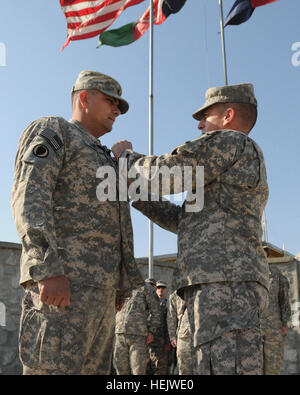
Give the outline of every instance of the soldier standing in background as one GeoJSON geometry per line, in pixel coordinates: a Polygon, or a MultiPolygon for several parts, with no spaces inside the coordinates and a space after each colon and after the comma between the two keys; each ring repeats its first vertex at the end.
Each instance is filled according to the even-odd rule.
{"type": "MultiPolygon", "coordinates": [[[[287,331],[287,324],[291,316],[291,310],[289,298],[289,283],[287,279],[275,265],[276,264],[269,264],[270,276],[270,281],[269,302],[267,307],[263,312],[260,319],[263,338],[264,362],[264,375],[280,375],[280,368],[283,361],[284,353],[284,344],[287,331]]],[[[268,247],[264,247],[267,257],[269,254],[268,247]]]]}
{"type": "Polygon", "coordinates": [[[177,295],[176,291],[171,294],[169,298],[169,302],[167,320],[168,329],[170,341],[173,348],[176,348],[177,363],[179,375],[193,375],[193,357],[192,359],[193,349],[192,334],[190,328],[188,317],[188,314],[184,300],[177,295]]]}
{"type": "Polygon", "coordinates": [[[158,296],[160,305],[161,315],[161,325],[158,333],[153,343],[149,345],[150,356],[151,362],[151,370],[153,374],[158,375],[167,375],[169,366],[169,354],[171,347],[168,333],[167,324],[167,306],[168,302],[167,297],[168,290],[166,282],[160,280],[156,282],[156,292],[158,296]]]}
{"type": "Polygon", "coordinates": [[[21,136],[15,163],[15,175],[12,196],[12,209],[18,233],[22,243],[21,274],[20,282],[25,289],[20,327],[20,337],[19,348],[24,374],[56,375],[61,374],[110,374],[112,346],[114,336],[115,308],[120,310],[123,298],[131,294],[131,290],[142,285],[143,281],[134,259],[132,227],[128,202],[110,201],[98,201],[96,193],[99,180],[95,176],[99,167],[106,166],[118,169],[108,150],[97,138],[111,131],[116,117],[128,111],[129,105],[122,97],[121,87],[117,81],[106,75],[92,71],[81,71],[72,90],[73,117],[69,122],[60,117],[45,117],[31,123],[21,136]]]}
{"type": "Polygon", "coordinates": [[[148,278],[144,281],[147,283],[151,284],[156,293],[156,280],[153,278],[148,278]]]}
{"type": "Polygon", "coordinates": [[[148,345],[154,341],[158,330],[161,324],[161,315],[159,303],[155,292],[152,286],[148,282],[142,287],[134,291],[132,296],[126,300],[124,306],[116,315],[115,341],[114,356],[114,366],[118,375],[145,375],[149,358],[148,345]]]}
{"type": "Polygon", "coordinates": [[[175,148],[171,153],[158,156],[146,156],[133,151],[131,143],[127,141],[118,142],[111,148],[116,158],[126,159],[128,171],[133,168],[136,173],[148,182],[148,190],[153,194],[152,185],[158,183],[160,195],[164,191],[160,169],[180,169],[179,176],[170,176],[168,195],[186,191],[184,176],[186,167],[194,174],[188,194],[192,199],[202,185],[197,183],[197,168],[204,167],[203,181],[205,198],[202,207],[195,201],[194,207],[186,200],[181,207],[170,203],[138,200],[132,205],[161,227],[178,234],[178,255],[177,262],[178,270],[173,278],[172,288],[183,297],[186,303],[193,338],[195,374],[263,374],[262,338],[259,317],[267,302],[269,282],[268,264],[262,248],[262,238],[261,219],[268,197],[268,187],[264,157],[260,147],[248,136],[257,119],[257,104],[252,83],[210,88],[206,91],[206,103],[192,115],[199,122],[198,129],[202,131],[201,137],[175,148]]]}

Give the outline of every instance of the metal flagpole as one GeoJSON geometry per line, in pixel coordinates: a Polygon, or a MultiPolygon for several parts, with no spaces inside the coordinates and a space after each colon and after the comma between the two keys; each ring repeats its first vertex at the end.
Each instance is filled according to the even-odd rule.
{"type": "MultiPolygon", "coordinates": [[[[149,47],[149,155],[153,155],[153,0],[150,0],[150,24],[149,47]]],[[[153,279],[153,222],[149,220],[149,233],[148,256],[148,277],[153,279]]]]}
{"type": "Polygon", "coordinates": [[[225,85],[228,85],[227,70],[226,52],[225,43],[224,27],[223,10],[223,1],[221,0],[219,0],[220,10],[220,20],[221,36],[222,48],[223,60],[224,78],[225,85]]]}

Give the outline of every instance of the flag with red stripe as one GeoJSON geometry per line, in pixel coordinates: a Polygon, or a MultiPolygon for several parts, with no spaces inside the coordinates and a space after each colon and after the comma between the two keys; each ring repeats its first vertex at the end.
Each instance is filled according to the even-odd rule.
{"type": "Polygon", "coordinates": [[[278,0],[237,0],[233,5],[226,18],[224,26],[231,25],[238,25],[242,23],[247,21],[250,18],[256,7],[262,6],[276,1],[278,0]]]}
{"type": "Polygon", "coordinates": [[[68,29],[67,38],[62,50],[73,40],[78,40],[90,38],[95,36],[106,30],[107,28],[111,26],[117,17],[127,8],[139,4],[145,0],[60,0],[62,10],[67,20],[67,25],[68,29]]]}
{"type": "MultiPolygon", "coordinates": [[[[121,27],[122,28],[108,30],[100,34],[99,39],[99,46],[103,45],[107,45],[116,47],[130,44],[140,38],[149,29],[150,25],[150,8],[149,6],[137,22],[130,23],[121,27]]],[[[157,25],[162,24],[166,19],[170,15],[179,12],[186,2],[186,0],[153,0],[153,23],[157,25]]]]}

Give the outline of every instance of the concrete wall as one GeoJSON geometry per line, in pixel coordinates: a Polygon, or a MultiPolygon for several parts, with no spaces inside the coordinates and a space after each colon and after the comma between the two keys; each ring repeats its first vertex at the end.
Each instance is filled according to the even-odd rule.
{"type": "Polygon", "coordinates": [[[19,261],[21,252],[21,248],[19,244],[0,242],[0,374],[21,374],[21,364],[18,355],[18,342],[19,322],[21,311],[21,302],[23,295],[23,288],[19,286],[19,261]]]}
{"type": "MultiPolygon", "coordinates": [[[[21,248],[19,244],[0,242],[0,375],[21,374],[22,370],[18,355],[18,343],[19,321],[21,310],[21,301],[24,293],[23,289],[19,284],[19,260],[21,252],[21,248]]],[[[293,312],[292,320],[289,324],[288,333],[286,339],[286,343],[284,360],[280,374],[300,374],[300,302],[299,294],[300,276],[300,262],[292,256],[288,256],[269,259],[269,262],[277,265],[280,270],[288,277],[290,284],[290,300],[293,312]]],[[[169,295],[172,291],[171,286],[171,282],[173,271],[176,266],[176,254],[154,257],[154,270],[153,277],[157,280],[165,280],[169,285],[169,295]]],[[[138,266],[142,273],[145,280],[148,276],[148,261],[146,257],[137,259],[138,266]]]]}
{"type": "MultiPolygon", "coordinates": [[[[22,374],[22,367],[19,360],[18,351],[19,319],[20,320],[22,298],[24,294],[23,288],[19,284],[19,263],[21,252],[21,245],[13,243],[0,242],[0,375],[18,375],[22,374]]],[[[175,256],[165,256],[155,261],[154,275],[157,280],[164,280],[170,284],[173,270],[176,264],[175,256]]],[[[148,276],[148,263],[146,258],[136,260],[145,280],[148,276]]]]}

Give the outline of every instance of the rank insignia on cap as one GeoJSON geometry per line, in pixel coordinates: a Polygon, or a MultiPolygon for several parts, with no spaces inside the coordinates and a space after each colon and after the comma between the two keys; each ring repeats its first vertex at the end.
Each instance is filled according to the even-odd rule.
{"type": "Polygon", "coordinates": [[[36,157],[43,158],[47,157],[49,154],[49,150],[47,146],[43,144],[37,144],[33,149],[33,153],[36,157]]]}

